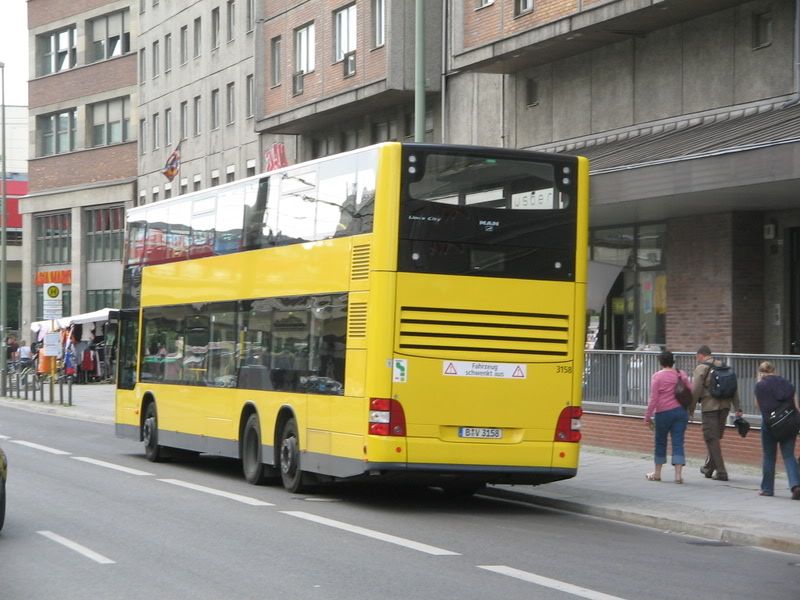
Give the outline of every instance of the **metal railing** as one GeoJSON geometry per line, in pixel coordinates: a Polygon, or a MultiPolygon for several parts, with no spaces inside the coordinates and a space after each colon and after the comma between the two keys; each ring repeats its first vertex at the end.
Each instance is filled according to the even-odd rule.
{"type": "Polygon", "coordinates": [[[34,402],[39,401],[44,403],[49,396],[49,404],[54,404],[57,398],[58,403],[62,405],[66,404],[72,407],[72,391],[73,377],[58,374],[53,378],[48,374],[43,375],[38,373],[30,367],[22,368],[15,364],[10,364],[9,369],[4,372],[0,371],[0,377],[5,380],[7,397],[14,397],[27,400],[30,394],[31,398],[34,402]]]}
{"type": "MultiPolygon", "coordinates": [[[[618,414],[642,414],[649,400],[650,378],[659,369],[658,352],[587,350],[584,370],[583,401],[586,409],[598,412],[610,412],[618,414]]],[[[800,355],[756,355],[750,354],[718,353],[713,356],[722,360],[732,367],[737,376],[739,396],[744,414],[759,423],[760,414],[753,394],[759,362],[767,360],[774,364],[778,373],[796,385],[800,384],[800,355]]],[[[675,366],[689,375],[690,379],[697,364],[695,353],[675,352],[675,366]]]]}

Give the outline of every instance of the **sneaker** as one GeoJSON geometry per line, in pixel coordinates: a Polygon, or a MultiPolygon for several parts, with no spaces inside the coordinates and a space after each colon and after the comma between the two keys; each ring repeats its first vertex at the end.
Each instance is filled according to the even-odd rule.
{"type": "Polygon", "coordinates": [[[727,474],[716,473],[711,477],[713,480],[720,481],[728,481],[728,477],[727,474]]]}
{"type": "Polygon", "coordinates": [[[800,500],[800,486],[796,486],[792,488],[792,499],[795,500],[800,500]]]}

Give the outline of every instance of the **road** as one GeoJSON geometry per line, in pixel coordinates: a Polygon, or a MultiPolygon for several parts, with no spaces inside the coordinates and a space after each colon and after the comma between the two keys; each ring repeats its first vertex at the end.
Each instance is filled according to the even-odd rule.
{"type": "Polygon", "coordinates": [[[530,599],[534,598],[647,599],[794,598],[800,577],[798,556],[716,543],[532,506],[521,502],[482,495],[466,500],[452,500],[433,490],[409,490],[372,486],[330,486],[310,495],[292,495],[277,487],[246,485],[237,462],[204,456],[162,464],[147,463],[138,444],[114,438],[111,426],[0,407],[0,441],[10,460],[6,525],[0,536],[0,597],[10,600],[92,598],[237,599],[241,598],[354,599],[377,597],[391,599],[530,599]]]}

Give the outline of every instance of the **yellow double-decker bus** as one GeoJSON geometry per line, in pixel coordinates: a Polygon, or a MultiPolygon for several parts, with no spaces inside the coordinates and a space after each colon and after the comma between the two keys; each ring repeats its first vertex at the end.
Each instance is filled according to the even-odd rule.
{"type": "Polygon", "coordinates": [[[141,440],[148,460],[159,461],[174,448],[241,459],[246,480],[255,484],[278,476],[288,490],[297,492],[312,481],[380,476],[409,479],[455,492],[472,492],[487,483],[545,483],[575,476],[578,465],[587,265],[588,163],[584,158],[469,146],[386,143],[301,164],[129,210],[119,343],[116,412],[116,434],[141,440]]]}

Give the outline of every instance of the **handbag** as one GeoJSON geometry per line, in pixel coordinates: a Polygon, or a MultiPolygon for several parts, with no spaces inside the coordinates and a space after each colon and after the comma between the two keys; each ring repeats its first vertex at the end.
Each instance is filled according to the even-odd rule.
{"type": "Polygon", "coordinates": [[[777,441],[781,442],[791,438],[796,435],[800,429],[800,416],[792,402],[790,400],[785,406],[781,406],[767,415],[766,420],[766,424],[770,432],[777,441]]]}
{"type": "Polygon", "coordinates": [[[688,411],[693,402],[692,392],[690,388],[685,385],[682,378],[680,376],[680,371],[678,371],[678,378],[675,385],[674,392],[674,396],[682,407],[688,411]]]}

